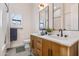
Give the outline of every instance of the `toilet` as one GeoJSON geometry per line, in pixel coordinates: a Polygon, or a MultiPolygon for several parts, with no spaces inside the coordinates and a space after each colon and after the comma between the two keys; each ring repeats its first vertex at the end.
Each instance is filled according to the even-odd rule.
{"type": "Polygon", "coordinates": [[[31,56],[34,54],[31,53],[30,44],[30,39],[25,39],[24,42],[24,48],[29,51],[29,54],[27,55],[31,56]]]}
{"type": "Polygon", "coordinates": [[[24,48],[29,48],[30,47],[29,43],[30,45],[30,39],[25,39],[24,42],[24,48]]]}

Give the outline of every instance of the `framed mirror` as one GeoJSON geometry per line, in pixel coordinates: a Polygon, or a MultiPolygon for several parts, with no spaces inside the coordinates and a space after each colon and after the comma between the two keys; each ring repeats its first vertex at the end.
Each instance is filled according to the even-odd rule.
{"type": "Polygon", "coordinates": [[[53,29],[56,30],[63,29],[63,11],[62,13],[63,8],[63,4],[58,3],[54,3],[53,6],[53,25],[54,25],[53,29]]]}
{"type": "Polygon", "coordinates": [[[64,6],[64,28],[69,31],[78,31],[79,30],[78,27],[79,27],[78,22],[79,24],[78,19],[78,12],[79,14],[78,9],[78,3],[65,3],[64,6]]]}
{"type": "Polygon", "coordinates": [[[46,7],[39,12],[39,28],[40,30],[44,29],[49,28],[49,6],[46,7]]]}
{"type": "Polygon", "coordinates": [[[57,30],[62,29],[68,31],[78,31],[79,30],[79,26],[78,23],[79,25],[78,14],[79,13],[78,10],[79,10],[78,7],[78,3],[54,3],[53,5],[52,3],[53,10],[52,14],[53,12],[52,18],[53,16],[53,29],[57,30]]]}

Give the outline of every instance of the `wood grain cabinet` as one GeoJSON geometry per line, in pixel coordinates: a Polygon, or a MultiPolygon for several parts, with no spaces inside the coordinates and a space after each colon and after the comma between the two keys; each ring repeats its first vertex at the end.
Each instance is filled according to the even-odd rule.
{"type": "Polygon", "coordinates": [[[31,35],[31,43],[30,41],[31,45],[30,43],[31,49],[33,54],[36,55],[36,37],[31,35]]]}
{"type": "Polygon", "coordinates": [[[45,39],[43,39],[43,49],[42,53],[43,51],[43,56],[52,56],[52,52],[51,45],[51,41],[49,41],[45,39]]]}
{"type": "Polygon", "coordinates": [[[65,55],[63,56],[67,55],[66,52],[67,52],[66,48],[58,44],[45,39],[43,39],[43,49],[42,53],[43,51],[43,56],[62,56],[65,55]],[[64,54],[64,52],[65,52],[65,53],[64,54]]]}
{"type": "Polygon", "coordinates": [[[60,47],[61,49],[60,45],[53,42],[51,42],[51,46],[52,52],[52,56],[60,56],[61,51],[60,53],[60,47]]]}
{"type": "Polygon", "coordinates": [[[37,56],[77,56],[78,54],[78,42],[77,42],[71,46],[65,46],[52,41],[50,41],[46,39],[41,38],[37,36],[31,35],[31,49],[33,54],[37,56]]]}
{"type": "Polygon", "coordinates": [[[37,56],[42,56],[42,39],[38,37],[34,36],[31,35],[31,49],[33,54],[37,56]]]}
{"type": "Polygon", "coordinates": [[[38,37],[36,41],[36,51],[38,56],[42,56],[42,38],[40,38],[38,37]]]}

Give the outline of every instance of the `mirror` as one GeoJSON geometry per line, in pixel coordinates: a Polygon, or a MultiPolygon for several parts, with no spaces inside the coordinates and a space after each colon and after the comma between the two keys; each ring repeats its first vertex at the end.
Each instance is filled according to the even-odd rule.
{"type": "Polygon", "coordinates": [[[75,31],[73,30],[78,31],[78,3],[65,3],[64,6],[64,27],[66,30],[75,31]]]}
{"type": "Polygon", "coordinates": [[[39,29],[42,30],[40,29],[45,29],[49,27],[49,6],[46,7],[39,12],[39,29]]]}
{"type": "Polygon", "coordinates": [[[61,3],[54,3],[53,5],[52,3],[53,9],[53,27],[56,31],[57,30],[61,29],[70,31],[73,30],[77,30],[77,32],[79,27],[78,24],[78,3],[63,3],[65,4],[61,3]]]}
{"type": "Polygon", "coordinates": [[[63,25],[62,27],[63,23],[62,24],[63,20],[63,11],[62,13],[63,8],[63,4],[58,3],[54,3],[53,6],[53,16],[54,24],[54,28],[53,26],[54,30],[55,30],[63,29],[63,25]]]}

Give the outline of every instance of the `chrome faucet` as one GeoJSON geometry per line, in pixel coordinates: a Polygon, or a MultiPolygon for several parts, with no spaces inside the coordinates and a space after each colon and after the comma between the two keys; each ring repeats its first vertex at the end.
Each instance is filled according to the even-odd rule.
{"type": "Polygon", "coordinates": [[[59,29],[60,34],[61,32],[60,36],[63,37],[63,30],[61,29],[59,29]]]}

